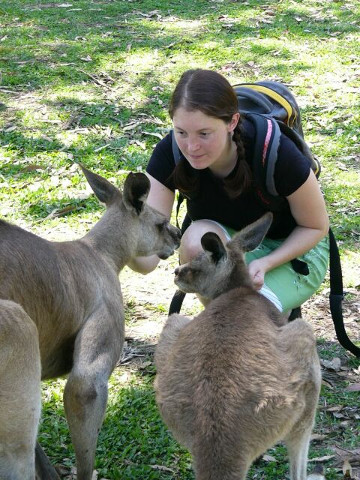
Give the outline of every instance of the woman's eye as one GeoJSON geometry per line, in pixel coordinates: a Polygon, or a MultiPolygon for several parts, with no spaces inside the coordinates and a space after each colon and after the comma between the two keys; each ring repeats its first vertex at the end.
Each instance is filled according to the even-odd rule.
{"type": "Polygon", "coordinates": [[[204,137],[208,136],[210,134],[207,132],[201,132],[201,136],[204,137]]]}

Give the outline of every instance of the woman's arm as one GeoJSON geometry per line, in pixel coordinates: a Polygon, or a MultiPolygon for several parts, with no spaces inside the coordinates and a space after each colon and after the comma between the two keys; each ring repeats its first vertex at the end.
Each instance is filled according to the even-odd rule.
{"type": "Polygon", "coordinates": [[[302,255],[313,248],[328,232],[329,226],[329,222],[324,200],[317,180],[312,170],[309,177],[301,187],[289,196],[287,198],[293,216],[297,223],[297,227],[292,232],[280,246],[268,255],[249,264],[249,270],[254,282],[255,287],[259,288],[263,285],[265,273],[297,257],[302,255]]]}
{"type": "MultiPolygon", "coordinates": [[[[148,198],[146,203],[158,211],[162,213],[169,219],[170,219],[175,196],[174,192],[170,190],[149,174],[146,174],[150,180],[151,186],[148,198]]],[[[148,257],[137,257],[127,264],[131,269],[142,274],[146,274],[154,270],[159,262],[159,257],[155,255],[148,257]]]]}

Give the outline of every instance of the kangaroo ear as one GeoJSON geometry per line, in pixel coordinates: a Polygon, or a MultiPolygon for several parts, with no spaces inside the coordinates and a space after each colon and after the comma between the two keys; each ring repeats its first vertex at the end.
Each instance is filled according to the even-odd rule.
{"type": "Polygon", "coordinates": [[[79,163],[80,166],[88,182],[98,199],[103,203],[107,205],[113,202],[114,199],[120,195],[120,191],[113,185],[107,180],[101,176],[92,172],[79,163]]]}
{"type": "Polygon", "coordinates": [[[216,264],[223,258],[227,256],[226,250],[222,242],[216,233],[210,232],[206,232],[201,239],[201,243],[204,250],[211,253],[212,258],[215,264],[216,264]]]}
{"type": "Polygon", "coordinates": [[[134,173],[130,172],[126,179],[124,184],[123,195],[123,199],[125,206],[129,209],[135,209],[138,215],[141,212],[150,190],[150,182],[148,178],[145,174],[141,173],[134,173]]]}
{"type": "Polygon", "coordinates": [[[273,219],[273,215],[271,212],[267,212],[267,213],[254,222],[243,229],[238,233],[234,237],[231,241],[231,243],[238,243],[241,249],[246,252],[251,251],[258,247],[263,240],[271,225],[273,219]]]}

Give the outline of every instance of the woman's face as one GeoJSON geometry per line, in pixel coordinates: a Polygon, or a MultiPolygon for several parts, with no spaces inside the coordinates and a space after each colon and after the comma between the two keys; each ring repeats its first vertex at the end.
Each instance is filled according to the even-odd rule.
{"type": "Polygon", "coordinates": [[[181,151],[192,167],[196,169],[204,169],[212,166],[217,169],[224,163],[228,162],[231,149],[231,143],[229,133],[233,131],[238,121],[238,114],[234,115],[232,121],[228,124],[222,120],[209,116],[198,110],[193,111],[189,111],[180,106],[175,112],[173,119],[175,138],[178,145],[181,151]]]}

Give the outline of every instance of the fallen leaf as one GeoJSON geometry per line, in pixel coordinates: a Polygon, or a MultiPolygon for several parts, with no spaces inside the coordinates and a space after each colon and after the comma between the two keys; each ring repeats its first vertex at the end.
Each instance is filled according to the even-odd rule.
{"type": "Polygon", "coordinates": [[[326,411],[329,412],[338,412],[342,410],[344,408],[343,405],[334,405],[334,406],[326,408],[326,411]]]}
{"type": "Polygon", "coordinates": [[[347,458],[344,462],[342,469],[343,473],[346,479],[347,478],[351,478],[352,476],[352,468],[348,459],[347,458]]]}
{"type": "Polygon", "coordinates": [[[55,209],[45,218],[47,219],[55,217],[60,217],[65,215],[73,211],[78,210],[78,207],[77,207],[73,205],[70,205],[61,209],[55,209]]]}
{"type": "Polygon", "coordinates": [[[174,470],[162,465],[150,465],[150,466],[152,469],[166,472],[174,473],[174,470]]]}
{"type": "Polygon", "coordinates": [[[341,362],[340,358],[336,357],[331,360],[321,360],[321,364],[327,369],[335,371],[340,371],[341,367],[341,362]]]}
{"type": "Polygon", "coordinates": [[[262,459],[266,462],[277,462],[276,458],[270,455],[265,454],[265,455],[262,456],[262,459]]]}
{"type": "Polygon", "coordinates": [[[142,122],[131,122],[131,123],[124,126],[123,129],[125,131],[127,131],[132,130],[136,128],[140,125],[141,125],[142,122]]]}
{"type": "Polygon", "coordinates": [[[143,131],[142,133],[146,135],[153,136],[160,139],[160,140],[163,139],[163,135],[160,134],[155,132],[151,132],[143,131]]]}
{"type": "Polygon", "coordinates": [[[326,456],[313,458],[308,461],[312,462],[325,462],[331,459],[335,458],[335,455],[328,455],[326,456]]]}
{"type": "Polygon", "coordinates": [[[94,152],[96,152],[96,153],[101,151],[107,148],[110,144],[108,143],[104,145],[95,149],[94,148],[94,152]]]}
{"type": "Polygon", "coordinates": [[[311,436],[311,441],[321,441],[326,439],[327,437],[327,435],[313,433],[311,436]]]}
{"type": "Polygon", "coordinates": [[[4,133],[9,133],[14,131],[18,128],[14,125],[13,125],[9,127],[4,130],[6,132],[4,133]]]}
{"type": "Polygon", "coordinates": [[[45,168],[45,167],[40,165],[34,164],[30,164],[21,169],[22,172],[30,172],[38,170],[44,170],[45,168]]]}

